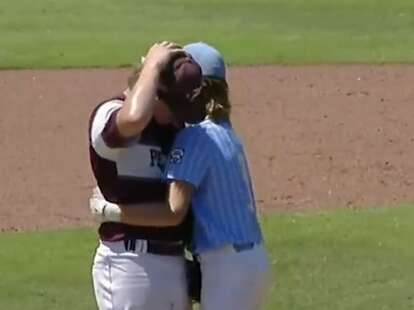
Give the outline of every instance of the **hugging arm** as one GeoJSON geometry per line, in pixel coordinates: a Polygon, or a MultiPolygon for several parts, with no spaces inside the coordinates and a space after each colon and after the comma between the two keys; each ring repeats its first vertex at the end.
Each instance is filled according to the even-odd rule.
{"type": "Polygon", "coordinates": [[[162,227],[179,225],[185,218],[191,202],[191,198],[194,190],[192,185],[186,182],[179,181],[175,181],[170,184],[168,199],[167,203],[152,203],[135,205],[131,204],[125,205],[122,204],[118,205],[105,201],[103,197],[93,196],[90,200],[90,208],[92,213],[98,221],[103,222],[111,221],[114,222],[120,222],[131,225],[144,226],[157,226],[162,227]]]}

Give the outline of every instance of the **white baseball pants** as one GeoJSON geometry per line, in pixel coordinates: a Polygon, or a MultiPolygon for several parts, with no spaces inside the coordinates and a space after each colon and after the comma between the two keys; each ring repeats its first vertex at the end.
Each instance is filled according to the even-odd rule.
{"type": "Polygon", "coordinates": [[[125,251],[124,241],[114,242],[108,242],[102,241],[97,249],[92,269],[93,280],[96,300],[99,310],[188,310],[188,298],[186,286],[185,269],[184,258],[180,256],[165,256],[142,253],[138,251],[133,252],[125,251]]]}
{"type": "Polygon", "coordinates": [[[231,246],[226,246],[200,254],[199,260],[201,265],[202,277],[201,310],[259,310],[263,305],[265,296],[270,285],[271,273],[270,267],[266,253],[262,245],[257,245],[250,249],[238,252],[231,246]]]}

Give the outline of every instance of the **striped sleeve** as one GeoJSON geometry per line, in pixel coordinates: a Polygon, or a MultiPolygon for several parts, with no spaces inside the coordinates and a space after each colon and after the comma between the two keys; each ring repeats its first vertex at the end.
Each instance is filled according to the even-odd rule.
{"type": "Polygon", "coordinates": [[[209,156],[211,151],[210,142],[207,135],[197,127],[188,127],[179,133],[176,139],[173,147],[170,153],[165,172],[167,180],[174,180],[185,181],[198,188],[202,182],[209,168],[210,164],[209,156]]]}
{"type": "Polygon", "coordinates": [[[119,151],[120,148],[127,147],[131,142],[136,140],[138,138],[126,138],[122,137],[118,130],[116,123],[116,116],[122,106],[122,102],[118,100],[112,100],[101,105],[97,110],[92,120],[91,129],[91,144],[95,151],[102,157],[108,159],[113,159],[119,151]]]}

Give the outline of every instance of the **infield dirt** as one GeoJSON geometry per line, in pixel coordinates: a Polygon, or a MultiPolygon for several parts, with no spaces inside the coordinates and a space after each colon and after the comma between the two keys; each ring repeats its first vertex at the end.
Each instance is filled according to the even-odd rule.
{"type": "MultiPolygon", "coordinates": [[[[230,68],[230,79],[234,125],[245,142],[254,179],[258,206],[283,210],[391,205],[414,201],[413,183],[414,179],[414,90],[412,86],[414,79],[414,66],[402,65],[369,66],[365,65],[323,66],[274,66],[230,68]]],[[[122,91],[129,70],[76,69],[72,70],[44,70],[0,71],[0,142],[1,150],[0,173],[0,231],[49,229],[87,225],[91,224],[86,201],[94,183],[89,167],[87,136],[88,116],[94,106],[102,100],[122,91]]]]}

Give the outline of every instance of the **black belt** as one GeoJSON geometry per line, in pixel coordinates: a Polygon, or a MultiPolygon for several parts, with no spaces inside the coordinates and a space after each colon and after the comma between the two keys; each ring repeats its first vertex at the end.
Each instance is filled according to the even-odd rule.
{"type": "Polygon", "coordinates": [[[232,245],[235,251],[239,253],[240,252],[241,252],[253,249],[256,244],[252,242],[248,242],[250,243],[234,244],[232,245]]]}
{"type": "Polygon", "coordinates": [[[163,241],[148,240],[134,239],[124,239],[125,251],[133,252],[148,253],[157,255],[172,256],[180,256],[184,255],[184,249],[185,247],[182,241],[171,242],[163,241]]]}

